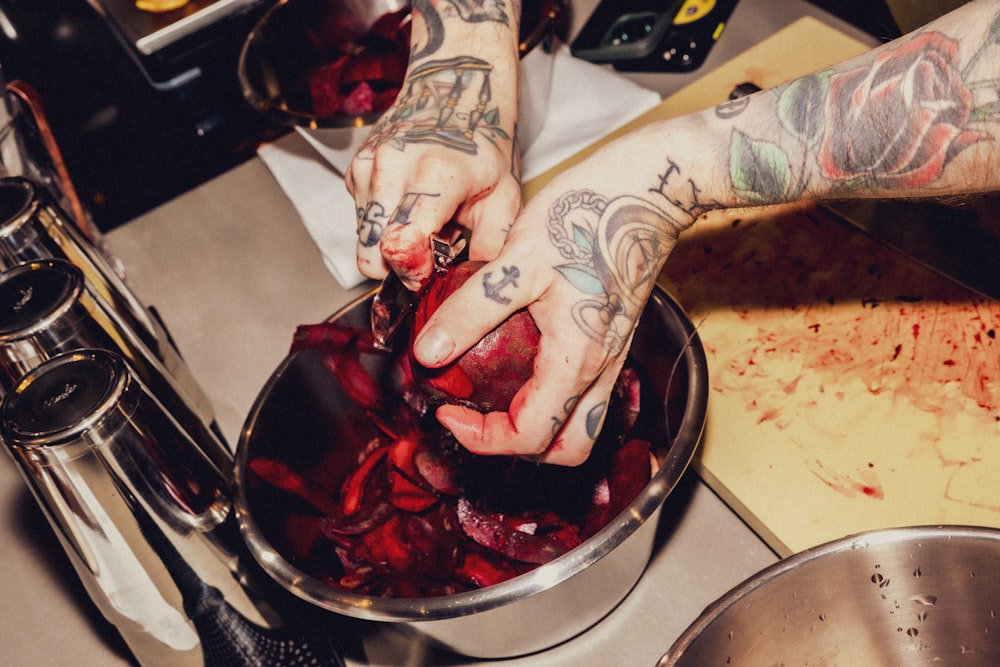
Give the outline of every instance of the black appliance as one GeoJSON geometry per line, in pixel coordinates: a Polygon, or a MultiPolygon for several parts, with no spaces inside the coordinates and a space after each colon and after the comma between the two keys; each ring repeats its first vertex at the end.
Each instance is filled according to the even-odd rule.
{"type": "Polygon", "coordinates": [[[885,0],[807,0],[811,3],[852,24],[868,33],[883,42],[887,42],[902,35],[901,31],[885,0]]]}
{"type": "Polygon", "coordinates": [[[0,66],[7,81],[24,81],[38,92],[48,121],[77,191],[98,227],[105,232],[252,157],[258,144],[288,130],[267,120],[247,105],[239,89],[236,64],[247,33],[275,0],[192,0],[183,8],[155,15],[135,9],[133,0],[0,0],[0,66]]]}

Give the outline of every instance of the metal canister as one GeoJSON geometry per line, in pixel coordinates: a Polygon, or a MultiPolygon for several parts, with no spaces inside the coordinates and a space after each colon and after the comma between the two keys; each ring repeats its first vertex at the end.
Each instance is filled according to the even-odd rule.
{"type": "Polygon", "coordinates": [[[0,395],[7,391],[27,372],[59,353],[82,348],[102,348],[114,351],[126,359],[132,369],[226,477],[231,476],[233,465],[232,452],[214,430],[208,426],[163,364],[107,304],[95,295],[78,268],[64,259],[27,261],[0,273],[0,395]]]}
{"type": "MultiPolygon", "coordinates": [[[[0,176],[22,176],[42,185],[56,197],[66,210],[82,210],[71,184],[67,187],[59,168],[63,165],[60,151],[58,155],[52,155],[52,148],[58,151],[57,144],[48,145],[49,140],[54,141],[54,137],[46,132],[50,129],[45,119],[37,117],[29,96],[36,95],[35,91],[22,81],[7,82],[4,78],[0,62],[0,176]]],[[[84,223],[91,222],[88,216],[84,223]]]]}
{"type": "Polygon", "coordinates": [[[56,202],[47,189],[24,177],[5,177],[0,180],[0,270],[8,269],[26,261],[41,259],[64,259],[79,268],[91,290],[115,312],[124,326],[132,330],[137,338],[155,355],[174,378],[190,404],[208,425],[215,425],[214,409],[182,358],[159,319],[141,302],[103,251],[83,236],[71,218],[56,202]]]}
{"type": "Polygon", "coordinates": [[[248,562],[231,514],[229,484],[118,355],[105,349],[90,349],[59,354],[29,372],[6,394],[0,407],[0,435],[98,609],[115,625],[139,662],[144,665],[342,665],[327,642],[290,629],[257,592],[240,564],[248,562]]]}

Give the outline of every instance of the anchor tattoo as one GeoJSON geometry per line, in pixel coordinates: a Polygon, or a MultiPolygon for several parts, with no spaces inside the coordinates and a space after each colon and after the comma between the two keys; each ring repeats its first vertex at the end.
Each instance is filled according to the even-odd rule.
{"type": "Polygon", "coordinates": [[[485,295],[490,299],[504,305],[508,304],[512,301],[509,297],[503,296],[500,292],[508,285],[518,286],[517,281],[519,277],[519,269],[515,266],[511,267],[502,267],[503,277],[494,283],[489,282],[493,272],[487,272],[483,277],[482,283],[484,288],[485,295]]]}

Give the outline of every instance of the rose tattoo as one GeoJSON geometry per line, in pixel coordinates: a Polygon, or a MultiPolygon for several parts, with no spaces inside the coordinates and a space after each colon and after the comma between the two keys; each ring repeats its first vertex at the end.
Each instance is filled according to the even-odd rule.
{"type": "Polygon", "coordinates": [[[734,190],[744,200],[753,204],[770,204],[799,199],[808,186],[806,162],[814,155],[820,176],[836,181],[840,190],[849,191],[868,187],[899,190],[920,188],[935,182],[942,174],[949,161],[965,149],[990,137],[969,127],[976,117],[973,95],[958,65],[958,43],[939,32],[926,32],[897,47],[879,54],[872,65],[843,72],[825,71],[796,80],[778,92],[778,120],[797,142],[781,144],[761,140],[735,129],[730,142],[729,173],[734,190]]]}
{"type": "Polygon", "coordinates": [[[896,189],[911,189],[927,185],[937,179],[950,159],[964,149],[988,137],[965,128],[972,111],[972,95],[964,83],[957,65],[958,43],[939,33],[924,33],[897,48],[880,55],[871,68],[861,68],[830,77],[824,136],[820,144],[819,163],[824,173],[834,179],[870,178],[877,186],[896,189]],[[887,143],[863,140],[886,132],[892,133],[887,143]]]}

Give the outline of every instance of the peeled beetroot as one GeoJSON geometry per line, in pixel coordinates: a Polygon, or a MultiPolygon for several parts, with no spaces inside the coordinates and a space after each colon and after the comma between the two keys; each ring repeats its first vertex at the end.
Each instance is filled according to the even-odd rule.
{"type": "Polygon", "coordinates": [[[451,403],[473,408],[482,412],[507,411],[514,396],[531,376],[540,337],[539,331],[531,315],[524,308],[516,312],[455,361],[441,368],[430,368],[420,365],[412,355],[412,343],[424,325],[444,300],[474,274],[485,285],[496,285],[504,278],[478,272],[485,262],[467,261],[450,266],[446,273],[433,277],[423,293],[415,310],[410,349],[413,375],[417,385],[431,401],[451,403]]]}

